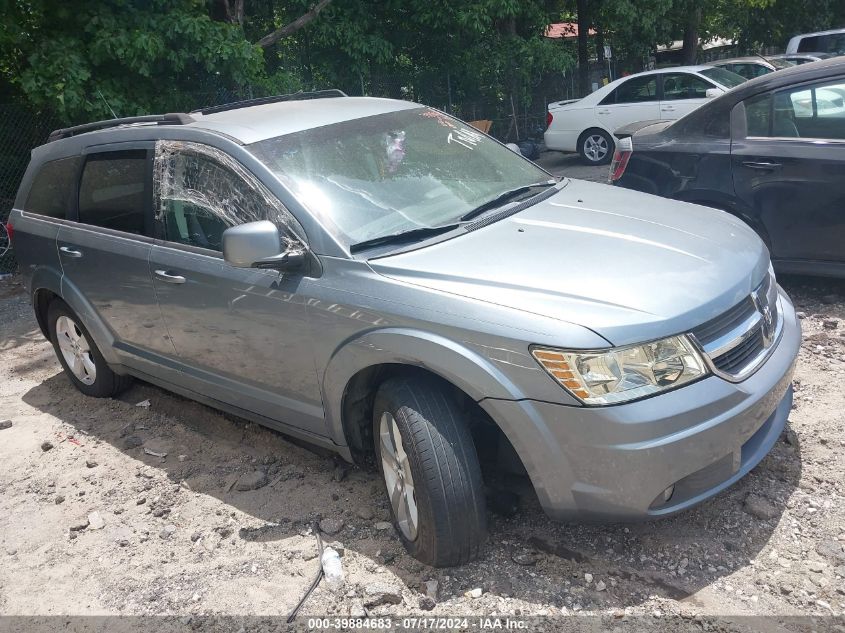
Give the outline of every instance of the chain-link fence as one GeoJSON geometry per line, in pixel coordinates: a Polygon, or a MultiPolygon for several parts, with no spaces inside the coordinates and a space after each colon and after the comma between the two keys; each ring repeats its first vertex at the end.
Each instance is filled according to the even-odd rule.
{"type": "MultiPolygon", "coordinates": [[[[0,223],[5,223],[12,207],[19,183],[29,161],[30,152],[32,148],[46,141],[50,131],[61,126],[60,120],[51,112],[40,112],[19,104],[0,104],[0,160],[0,223]]],[[[13,250],[5,247],[5,232],[0,237],[0,276],[14,271],[16,267],[13,250]]]]}

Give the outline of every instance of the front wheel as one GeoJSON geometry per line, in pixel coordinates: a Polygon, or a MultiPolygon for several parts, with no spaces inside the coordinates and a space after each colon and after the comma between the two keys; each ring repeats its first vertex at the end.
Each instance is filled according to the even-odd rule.
{"type": "Polygon", "coordinates": [[[579,139],[578,146],[578,150],[583,162],[590,165],[603,165],[609,163],[612,158],[615,148],[615,144],[610,134],[601,129],[592,129],[583,133],[579,139]]]}
{"type": "Polygon", "coordinates": [[[373,419],[376,456],[384,480],[394,522],[401,540],[410,554],[422,562],[437,567],[460,565],[476,558],[484,541],[486,532],[486,515],[480,467],[471,434],[447,385],[433,378],[411,376],[385,381],[376,394],[373,419]]]}

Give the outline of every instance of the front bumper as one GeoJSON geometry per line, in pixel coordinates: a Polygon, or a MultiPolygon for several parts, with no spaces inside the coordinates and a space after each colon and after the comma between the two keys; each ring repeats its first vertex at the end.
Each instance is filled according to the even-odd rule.
{"type": "Polygon", "coordinates": [[[525,465],[544,510],[555,519],[592,518],[607,520],[629,520],[668,515],[693,506],[725,489],[750,471],[769,452],[785,426],[792,404],[791,380],[801,341],[801,329],[790,300],[782,293],[783,333],[769,359],[751,376],[738,384],[713,376],[670,392],[632,403],[607,407],[575,407],[531,400],[513,401],[486,399],[480,403],[505,432],[525,465]],[[663,492],[674,485],[672,496],[664,501],[663,492]]]}

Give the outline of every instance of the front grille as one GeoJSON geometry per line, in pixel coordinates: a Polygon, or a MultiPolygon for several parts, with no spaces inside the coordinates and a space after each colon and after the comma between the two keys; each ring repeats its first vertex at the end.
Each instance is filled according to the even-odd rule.
{"type": "Polygon", "coordinates": [[[739,373],[744,368],[748,361],[754,359],[764,348],[764,339],[759,328],[747,339],[729,351],[713,359],[714,365],[721,371],[734,375],[739,373]]]}
{"type": "Polygon", "coordinates": [[[778,302],[777,287],[773,274],[769,273],[752,294],[722,314],[693,330],[694,337],[710,360],[714,370],[724,377],[740,380],[751,374],[767,357],[767,351],[773,344],[780,330],[780,316],[778,312],[778,302]]]}
{"type": "Polygon", "coordinates": [[[704,346],[706,346],[715,341],[741,324],[757,311],[749,295],[741,302],[721,315],[718,316],[699,327],[694,332],[699,342],[704,346]]]}

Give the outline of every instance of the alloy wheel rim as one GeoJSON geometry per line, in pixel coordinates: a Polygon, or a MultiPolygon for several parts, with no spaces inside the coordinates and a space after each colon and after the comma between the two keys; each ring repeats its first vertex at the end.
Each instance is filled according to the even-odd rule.
{"type": "Polygon", "coordinates": [[[59,348],[67,365],[75,377],[84,384],[90,385],[96,381],[96,367],[88,341],[77,324],[70,317],[62,316],[56,320],[56,331],[59,348]]]}
{"type": "Polygon", "coordinates": [[[602,135],[592,135],[586,138],[584,147],[585,149],[585,153],[590,160],[594,162],[598,162],[606,156],[609,150],[607,141],[602,135]]]}
{"type": "Polygon", "coordinates": [[[417,537],[418,525],[418,511],[415,494],[415,487],[407,454],[405,450],[399,430],[394,417],[390,412],[384,412],[381,417],[379,427],[381,459],[384,477],[393,512],[403,536],[410,541],[414,541],[417,537]]]}

